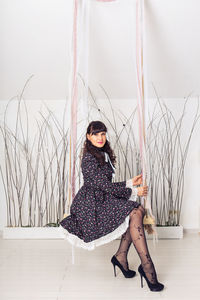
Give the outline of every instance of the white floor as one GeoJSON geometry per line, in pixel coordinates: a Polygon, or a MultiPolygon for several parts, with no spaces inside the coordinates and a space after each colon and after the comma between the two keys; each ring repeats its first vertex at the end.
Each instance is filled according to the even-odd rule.
{"type": "MultiPolygon", "coordinates": [[[[136,278],[128,279],[124,278],[118,268],[118,277],[114,277],[113,270],[110,259],[113,254],[118,247],[119,241],[114,241],[109,244],[100,247],[93,251],[89,251],[75,248],[75,265],[71,264],[71,246],[64,240],[4,240],[0,237],[0,300],[71,300],[75,299],[80,300],[112,300],[117,299],[127,300],[152,299],[167,299],[172,300],[183,299],[200,299],[200,235],[197,233],[187,233],[182,240],[160,240],[154,249],[152,240],[148,241],[150,252],[157,270],[158,276],[160,281],[165,284],[165,288],[162,292],[156,293],[149,290],[145,281],[144,289],[140,287],[140,278],[137,271],[136,278]]],[[[139,260],[135,250],[132,245],[129,254],[129,266],[136,270],[139,264],[139,260]]]]}

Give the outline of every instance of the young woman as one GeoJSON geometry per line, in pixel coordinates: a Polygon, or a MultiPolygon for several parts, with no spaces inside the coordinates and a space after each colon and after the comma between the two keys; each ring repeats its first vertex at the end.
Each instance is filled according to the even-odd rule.
{"type": "Polygon", "coordinates": [[[107,128],[101,121],[93,121],[88,126],[85,140],[81,167],[83,175],[84,183],[76,195],[70,208],[70,215],[60,222],[60,229],[64,232],[66,237],[73,245],[85,248],[91,250],[98,246],[109,242],[117,238],[122,235],[119,248],[111,260],[114,268],[114,273],[116,277],[115,267],[118,266],[126,278],[130,278],[135,276],[136,272],[128,268],[127,255],[132,242],[141,260],[141,264],[138,269],[141,277],[141,287],[144,277],[151,291],[161,291],[165,286],[158,282],[155,268],[150,256],[148,249],[143,226],[144,209],[140,203],[136,202],[137,196],[146,196],[149,188],[146,186],[134,187],[142,184],[142,175],[139,175],[127,181],[112,183],[112,176],[114,172],[115,156],[106,137],[107,128]]]}

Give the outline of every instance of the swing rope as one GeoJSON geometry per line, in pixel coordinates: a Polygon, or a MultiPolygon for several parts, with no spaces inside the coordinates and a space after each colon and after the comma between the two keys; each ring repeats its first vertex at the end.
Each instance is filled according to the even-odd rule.
{"type": "MultiPolygon", "coordinates": [[[[146,116],[145,112],[147,111],[148,103],[145,91],[144,60],[145,56],[144,55],[144,37],[145,33],[144,18],[144,0],[137,0],[136,3],[136,72],[137,94],[137,106],[139,129],[139,146],[140,150],[141,164],[143,179],[143,185],[147,185],[147,177],[148,173],[147,171],[148,163],[147,165],[146,144],[146,116]]],[[[154,240],[157,239],[157,235],[155,223],[155,218],[153,215],[150,202],[148,194],[146,197],[142,197],[142,203],[145,209],[145,215],[143,221],[144,227],[148,234],[154,234],[154,240]]]]}

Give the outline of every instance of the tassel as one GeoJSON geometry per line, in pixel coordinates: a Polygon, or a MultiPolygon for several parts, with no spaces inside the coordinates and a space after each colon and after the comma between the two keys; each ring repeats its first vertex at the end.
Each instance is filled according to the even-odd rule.
{"type": "Polygon", "coordinates": [[[143,219],[143,222],[144,228],[148,235],[153,235],[153,243],[155,247],[156,243],[157,241],[158,243],[158,237],[156,229],[155,219],[154,216],[147,213],[147,209],[146,212],[146,213],[143,219]]]}
{"type": "Polygon", "coordinates": [[[147,232],[149,234],[155,234],[156,232],[154,228],[155,228],[155,218],[149,214],[148,213],[147,208],[146,210],[145,215],[143,219],[143,222],[144,228],[147,232]]]}
{"type": "Polygon", "coordinates": [[[154,230],[151,224],[146,224],[145,223],[144,228],[147,232],[149,234],[154,234],[155,231],[154,230]]]}

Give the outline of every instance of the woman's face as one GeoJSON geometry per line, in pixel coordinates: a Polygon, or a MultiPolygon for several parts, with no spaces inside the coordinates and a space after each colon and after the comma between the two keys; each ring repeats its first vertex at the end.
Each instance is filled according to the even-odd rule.
{"type": "Polygon", "coordinates": [[[105,145],[106,141],[106,132],[102,131],[104,132],[101,132],[93,134],[87,134],[87,139],[91,141],[89,142],[93,143],[91,144],[99,148],[103,147],[105,145]]]}

